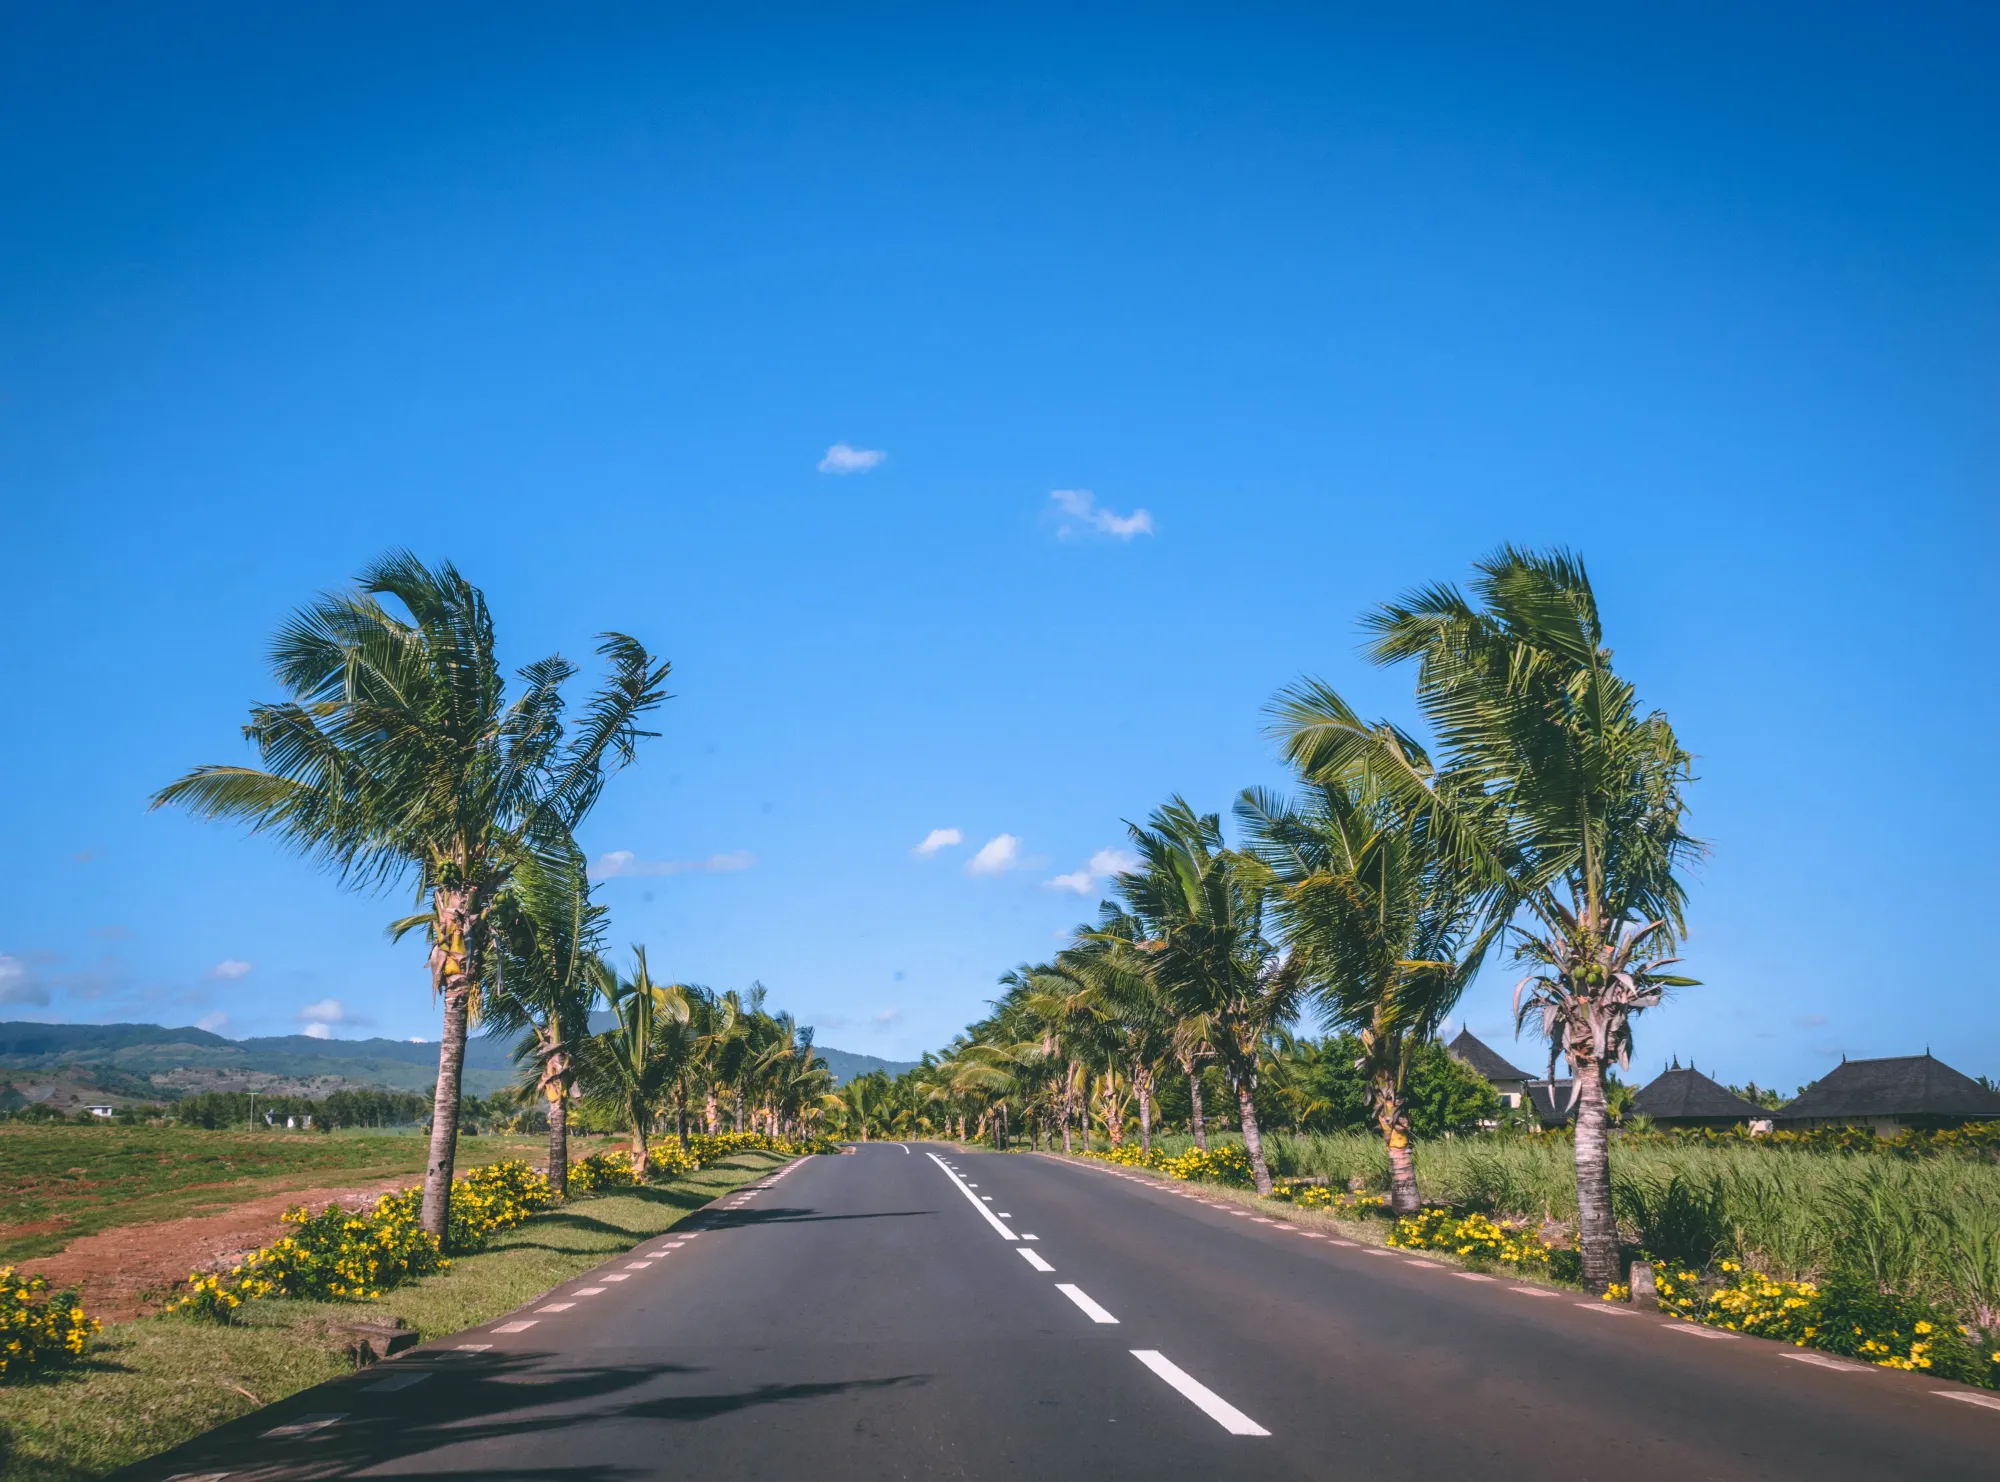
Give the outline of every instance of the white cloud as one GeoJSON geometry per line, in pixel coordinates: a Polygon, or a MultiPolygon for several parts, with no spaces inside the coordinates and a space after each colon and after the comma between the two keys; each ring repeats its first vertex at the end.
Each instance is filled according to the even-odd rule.
{"type": "Polygon", "coordinates": [[[254,965],[250,962],[238,959],[225,959],[212,967],[208,972],[207,976],[213,979],[232,981],[243,977],[252,971],[254,965]]]}
{"type": "Polygon", "coordinates": [[[332,1026],[338,1024],[352,1024],[368,1022],[349,1013],[341,1001],[333,997],[300,1007],[297,1017],[305,1022],[304,1034],[315,1039],[328,1039],[332,1037],[332,1026]]]}
{"type": "Polygon", "coordinates": [[[1021,867],[1020,840],[1011,834],[1002,833],[989,840],[965,865],[966,874],[978,876],[996,875],[1021,867]]]}
{"type": "Polygon", "coordinates": [[[901,1009],[892,1007],[884,1010],[872,1016],[873,1022],[878,1025],[887,1026],[898,1020],[901,1016],[901,1009]]]}
{"type": "Polygon", "coordinates": [[[831,446],[817,466],[820,472],[841,475],[867,471],[877,466],[885,460],[886,452],[882,450],[857,449],[843,442],[838,442],[831,446]]]}
{"type": "Polygon", "coordinates": [[[1137,535],[1154,533],[1153,519],[1145,508],[1135,509],[1130,515],[1122,516],[1097,504],[1090,490],[1053,490],[1050,495],[1061,514],[1058,536],[1065,539],[1076,534],[1102,534],[1127,542],[1137,535]]]}
{"type": "Polygon", "coordinates": [[[1137,857],[1125,851],[1107,848],[1096,851],[1085,866],[1075,871],[1059,875],[1044,883],[1046,888],[1070,891],[1080,895],[1088,895],[1096,889],[1099,883],[1115,875],[1136,869],[1140,862],[1137,857]]]}
{"type": "Polygon", "coordinates": [[[38,974],[21,957],[0,953],[0,1004],[28,1004],[45,1007],[51,1000],[49,990],[41,981],[38,974]]]}
{"type": "Polygon", "coordinates": [[[940,828],[930,830],[923,841],[912,850],[913,854],[922,857],[928,857],[947,847],[956,846],[963,842],[962,832],[956,828],[940,828]]]}
{"type": "Polygon", "coordinates": [[[756,862],[755,855],[746,849],[712,855],[700,860],[674,861],[647,861],[628,850],[617,850],[600,855],[590,868],[590,875],[596,879],[643,877],[698,873],[728,873],[750,869],[756,862]]]}
{"type": "Polygon", "coordinates": [[[204,1015],[195,1021],[195,1027],[211,1033],[221,1033],[229,1022],[228,1015],[220,1011],[214,1011],[204,1015]]]}

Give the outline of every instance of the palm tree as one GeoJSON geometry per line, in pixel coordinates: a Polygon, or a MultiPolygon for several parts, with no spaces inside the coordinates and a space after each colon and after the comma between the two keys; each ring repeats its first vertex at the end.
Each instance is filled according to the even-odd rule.
{"type": "Polygon", "coordinates": [[[1118,1055],[1124,1062],[1130,1088],[1137,1101],[1142,1152],[1152,1152],[1152,1110],[1159,1067],[1175,1053],[1175,1018],[1153,979],[1151,958],[1138,947],[1139,926],[1134,917],[1107,903],[1095,930],[1079,932],[1076,945],[1058,954],[1058,964],[1075,979],[1096,989],[1118,1055]]]}
{"type": "Polygon", "coordinates": [[[1629,1061],[1632,1017],[1690,980],[1665,973],[1684,928],[1685,890],[1678,873],[1702,848],[1682,827],[1691,762],[1663,712],[1641,712],[1633,687],[1614,672],[1591,585],[1580,560],[1566,552],[1530,553],[1508,547],[1476,566],[1475,605],[1451,585],[1423,589],[1366,617],[1376,662],[1418,661],[1417,698],[1440,747],[1437,762],[1411,737],[1391,725],[1364,725],[1332,689],[1308,680],[1282,694],[1274,706],[1276,728],[1294,765],[1313,782],[1361,782],[1430,834],[1443,855],[1488,891],[1488,921],[1515,925],[1516,958],[1531,965],[1516,992],[1517,1016],[1568,1061],[1574,1081],[1579,1228],[1585,1279],[1599,1288],[1619,1277],[1617,1235],[1610,1200],[1604,1071],[1629,1061]]]}
{"type": "Polygon", "coordinates": [[[1152,978],[1172,1014],[1217,1055],[1235,1090],[1244,1141],[1258,1193],[1269,1194],[1272,1185],[1253,1102],[1259,1064],[1269,1036],[1296,1017],[1306,984],[1297,960],[1277,952],[1263,934],[1264,873],[1253,860],[1224,848],[1218,814],[1198,815],[1177,796],[1151,816],[1148,826],[1127,825],[1142,863],[1118,879],[1119,890],[1137,927],[1137,946],[1150,960],[1152,978]]]}
{"type": "Polygon", "coordinates": [[[1422,828],[1407,826],[1393,809],[1357,788],[1335,783],[1311,788],[1301,806],[1259,789],[1246,789],[1235,808],[1256,854],[1271,874],[1273,912],[1322,1003],[1329,1026],[1355,1031],[1363,1049],[1359,1068],[1370,1089],[1370,1109],[1387,1147],[1391,1169],[1391,1206],[1397,1214],[1414,1215],[1420,1206],[1404,1086],[1414,1053],[1432,1039],[1482,961],[1493,932],[1476,937],[1478,893],[1435,852],[1422,828]]]}
{"type": "Polygon", "coordinates": [[[688,993],[679,985],[658,985],[651,979],[644,947],[634,947],[635,971],[624,981],[600,964],[597,983],[613,1014],[614,1023],[591,1040],[582,1067],[585,1095],[620,1114],[628,1124],[634,1177],[643,1183],[649,1172],[648,1140],[658,1111],[694,1050],[694,1038],[689,1029],[688,993]]]}
{"type": "Polygon", "coordinates": [[[583,854],[574,847],[552,859],[528,855],[505,886],[497,905],[493,952],[489,956],[490,981],[482,993],[482,1017],[489,1034],[525,1034],[516,1053],[547,1107],[549,1139],[547,1178],[557,1199],[566,1197],[568,1162],[568,1105],[577,1076],[577,1050],[589,1036],[589,1013],[597,997],[605,908],[593,902],[583,854]]]}
{"type": "Polygon", "coordinates": [[[608,633],[599,647],[612,672],[565,745],[562,688],[577,670],[557,656],[521,669],[525,690],[509,705],[496,657],[493,626],[483,594],[448,563],[429,569],[405,551],[369,566],[353,592],[326,595],[288,619],[272,643],[273,668],[292,699],[254,707],[246,731],[265,767],[201,766],[163,789],[151,801],[268,830],[353,885],[379,885],[414,873],[420,898],[426,897],[432,988],[443,1004],[443,1029],[421,1224],[443,1238],[454,1165],[464,1047],[485,971],[494,904],[511,871],[532,851],[560,848],[597,798],[609,764],[628,763],[641,736],[634,720],[663,701],[667,668],[630,637],[608,633]],[[398,602],[407,616],[397,616],[379,598],[398,602]]]}

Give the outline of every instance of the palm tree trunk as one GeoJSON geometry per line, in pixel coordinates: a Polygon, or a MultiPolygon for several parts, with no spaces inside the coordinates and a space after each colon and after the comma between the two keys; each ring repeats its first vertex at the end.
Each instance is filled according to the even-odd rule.
{"type": "Polygon", "coordinates": [[[438,1075],[434,1093],[433,1119],[420,1225],[443,1242],[446,1235],[459,1120],[461,1083],[466,1042],[470,984],[463,982],[446,987],[443,994],[444,1012],[438,1075]]]}
{"type": "Polygon", "coordinates": [[[1421,1203],[1414,1168],[1413,1150],[1409,1136],[1408,1121],[1400,1106],[1395,1106],[1380,1118],[1379,1123],[1385,1139],[1391,1170],[1391,1210],[1399,1216],[1413,1216],[1419,1212],[1421,1203]]]}
{"type": "Polygon", "coordinates": [[[1200,1077],[1198,1072],[1190,1071],[1187,1075],[1191,1105],[1191,1132],[1195,1146],[1203,1151],[1208,1151],[1200,1077]]]}
{"type": "Polygon", "coordinates": [[[567,1087],[557,1087],[561,1094],[547,1102],[549,1130],[547,1177],[554,1198],[559,1201],[567,1198],[568,1153],[567,1140],[567,1087]]]}
{"type": "Polygon", "coordinates": [[[1602,1066],[1592,1057],[1571,1062],[1578,1089],[1575,1153],[1578,1200],[1578,1230],[1585,1287],[1599,1293],[1620,1278],[1618,1236],[1611,1201],[1606,1112],[1602,1066]]]}
{"type": "Polygon", "coordinates": [[[675,1090],[676,1136],[684,1148],[686,1144],[688,1133],[688,1115],[686,1090],[684,1086],[677,1084],[675,1090]]]}
{"type": "Polygon", "coordinates": [[[706,1133],[712,1137],[718,1135],[720,1128],[720,1113],[715,1085],[711,1082],[707,1087],[704,1111],[706,1133]]]}
{"type": "Polygon", "coordinates": [[[1152,1152],[1151,1103],[1153,1072],[1151,1067],[1134,1066],[1133,1082],[1137,1093],[1139,1111],[1139,1125],[1142,1154],[1149,1158],[1152,1152]]]}
{"type": "Polygon", "coordinates": [[[634,1103],[628,1109],[632,1126],[630,1158],[635,1180],[643,1184],[649,1175],[649,1157],[647,1145],[647,1120],[644,1107],[634,1103]]]}
{"type": "Polygon", "coordinates": [[[744,1125],[745,1115],[745,1096],[740,1086],[735,1089],[734,1100],[734,1131],[740,1135],[745,1129],[744,1125]]]}
{"type": "Polygon", "coordinates": [[[1238,1079],[1237,1088],[1243,1139],[1251,1162],[1256,1193],[1268,1196],[1272,1190],[1272,1180],[1265,1160],[1248,1077],[1238,1079]]]}

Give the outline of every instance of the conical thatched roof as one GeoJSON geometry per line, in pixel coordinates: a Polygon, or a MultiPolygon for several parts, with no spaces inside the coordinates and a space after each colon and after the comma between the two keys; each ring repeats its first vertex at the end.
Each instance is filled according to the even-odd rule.
{"type": "Polygon", "coordinates": [[[1659,1121],[1696,1120],[1720,1120],[1743,1121],[1770,1116],[1768,1112],[1691,1067],[1668,1069],[1635,1094],[1631,1110],[1659,1121]]]}
{"type": "Polygon", "coordinates": [[[1845,1061],[1773,1115],[1777,1123],[1854,1118],[1907,1118],[2000,1119],[2000,1096],[1926,1053],[1922,1055],[1845,1061]]]}
{"type": "Polygon", "coordinates": [[[1518,1069],[1468,1031],[1464,1030],[1446,1046],[1449,1054],[1489,1082],[1512,1081],[1526,1081],[1530,1078],[1527,1072],[1518,1069]]]}

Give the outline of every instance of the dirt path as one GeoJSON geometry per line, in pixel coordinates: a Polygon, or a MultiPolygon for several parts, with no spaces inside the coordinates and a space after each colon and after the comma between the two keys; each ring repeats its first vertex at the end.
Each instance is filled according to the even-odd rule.
{"type": "Polygon", "coordinates": [[[408,1176],[398,1176],[358,1186],[296,1190],[265,1196],[216,1214],[120,1227],[75,1239],[60,1253],[21,1262],[22,1270],[46,1277],[54,1287],[80,1289],[86,1312],[108,1323],[129,1320],[159,1310],[172,1286],[195,1270],[224,1268],[278,1237],[282,1230],[281,1217],[286,1208],[303,1203],[317,1210],[333,1202],[350,1208],[370,1206],[378,1196],[408,1185],[408,1176]]]}

